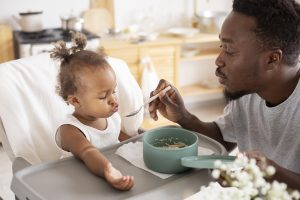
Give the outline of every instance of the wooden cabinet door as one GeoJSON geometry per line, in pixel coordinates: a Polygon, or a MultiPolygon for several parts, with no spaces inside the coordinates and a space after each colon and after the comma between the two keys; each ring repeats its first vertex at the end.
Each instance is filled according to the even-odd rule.
{"type": "Polygon", "coordinates": [[[139,67],[138,62],[138,48],[123,48],[111,49],[107,48],[109,49],[105,49],[106,54],[112,57],[118,58],[124,61],[128,64],[130,70],[136,80],[139,81],[140,77],[139,67]]]}
{"type": "MultiPolygon", "coordinates": [[[[146,56],[150,57],[154,65],[157,74],[160,79],[165,79],[172,83],[173,84],[177,85],[177,80],[178,50],[176,45],[167,45],[165,46],[154,46],[144,47],[140,48],[140,59],[146,56]]],[[[140,69],[142,73],[142,67],[144,67],[140,65],[140,69]]]]}
{"type": "Polygon", "coordinates": [[[12,29],[7,25],[0,25],[0,63],[15,59],[14,52],[13,42],[13,38],[12,29]]]}

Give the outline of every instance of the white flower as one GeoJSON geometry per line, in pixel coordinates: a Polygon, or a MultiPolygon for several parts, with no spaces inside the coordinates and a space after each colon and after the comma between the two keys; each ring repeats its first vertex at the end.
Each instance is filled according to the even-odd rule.
{"type": "Polygon", "coordinates": [[[271,184],[264,179],[264,176],[272,176],[275,172],[275,168],[271,166],[267,166],[265,170],[261,171],[259,167],[256,165],[256,161],[253,159],[248,160],[245,156],[241,158],[237,159],[232,164],[228,165],[222,163],[219,160],[214,163],[216,168],[212,172],[212,177],[216,179],[222,178],[222,185],[229,187],[222,188],[219,184],[215,183],[210,184],[206,187],[201,187],[201,191],[203,194],[200,199],[209,200],[251,200],[249,199],[260,200],[270,199],[273,200],[300,200],[300,195],[299,191],[292,191],[294,192],[287,191],[287,185],[284,183],[280,183],[274,180],[271,184]]]}
{"type": "Polygon", "coordinates": [[[272,166],[268,166],[266,169],[266,174],[267,176],[271,176],[275,174],[275,168],[272,166]]]}
{"type": "Polygon", "coordinates": [[[216,168],[220,168],[220,167],[222,163],[220,160],[216,160],[214,163],[214,165],[216,168]]]}
{"type": "Polygon", "coordinates": [[[212,176],[214,179],[218,179],[220,176],[220,170],[216,169],[215,168],[212,172],[212,176]]]}
{"type": "Polygon", "coordinates": [[[291,197],[297,200],[299,200],[300,199],[300,195],[299,191],[294,191],[291,193],[291,197]]]}
{"type": "Polygon", "coordinates": [[[227,166],[225,164],[221,164],[220,169],[224,171],[228,170],[227,169],[227,166]]]}
{"type": "Polygon", "coordinates": [[[233,182],[232,180],[231,186],[235,187],[239,187],[240,185],[238,181],[234,180],[233,182]]]}

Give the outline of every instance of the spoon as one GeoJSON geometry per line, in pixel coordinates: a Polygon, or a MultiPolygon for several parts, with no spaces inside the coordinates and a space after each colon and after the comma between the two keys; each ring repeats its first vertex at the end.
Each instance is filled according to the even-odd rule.
{"type": "Polygon", "coordinates": [[[125,117],[130,117],[136,115],[143,107],[157,98],[161,92],[166,92],[171,89],[171,86],[168,86],[162,90],[157,94],[153,96],[144,102],[144,104],[142,105],[136,110],[126,115],[125,117]]]}

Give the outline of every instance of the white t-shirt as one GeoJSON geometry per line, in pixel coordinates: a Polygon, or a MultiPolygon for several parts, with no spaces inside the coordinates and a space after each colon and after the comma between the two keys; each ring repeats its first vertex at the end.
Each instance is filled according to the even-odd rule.
{"type": "Polygon", "coordinates": [[[265,156],[274,161],[281,166],[294,172],[300,174],[300,79],[295,89],[288,99],[274,107],[268,107],[265,101],[256,94],[247,95],[237,100],[230,102],[226,107],[223,115],[216,120],[216,122],[221,131],[225,141],[238,143],[237,144],[240,151],[253,150],[260,150],[265,156]]]}
{"type": "MultiPolygon", "coordinates": [[[[89,141],[97,148],[101,148],[114,144],[119,143],[118,137],[119,137],[121,126],[121,119],[118,113],[114,113],[111,117],[107,118],[107,128],[104,130],[99,130],[95,128],[86,125],[82,123],[76,118],[72,115],[67,115],[66,119],[58,126],[60,127],[61,125],[68,124],[72,125],[78,128],[81,132],[87,139],[89,141]]],[[[64,151],[61,147],[61,140],[59,132],[57,132],[55,136],[55,140],[57,145],[62,151],[63,157],[71,155],[69,152],[64,151]]]]}

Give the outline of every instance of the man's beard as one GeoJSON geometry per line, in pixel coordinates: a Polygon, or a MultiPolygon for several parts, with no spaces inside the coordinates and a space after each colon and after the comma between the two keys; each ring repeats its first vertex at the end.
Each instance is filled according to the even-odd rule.
{"type": "Polygon", "coordinates": [[[231,92],[225,89],[224,89],[223,93],[226,100],[228,102],[233,101],[231,100],[236,100],[240,98],[245,95],[249,94],[248,92],[244,91],[231,92]]]}

